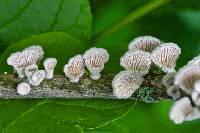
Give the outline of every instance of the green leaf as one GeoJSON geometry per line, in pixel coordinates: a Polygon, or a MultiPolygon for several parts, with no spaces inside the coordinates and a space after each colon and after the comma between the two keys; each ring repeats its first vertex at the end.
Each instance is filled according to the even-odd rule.
{"type": "Polygon", "coordinates": [[[195,133],[199,133],[199,130],[195,130],[193,129],[200,129],[200,125],[199,124],[200,120],[196,120],[191,122],[184,122],[186,123],[180,125],[176,125],[170,120],[168,115],[172,104],[172,102],[168,101],[164,101],[159,103],[154,104],[150,104],[140,103],[136,104],[132,110],[130,110],[128,114],[121,119],[120,119],[109,124],[94,130],[86,130],[87,133],[96,133],[94,132],[103,133],[103,132],[116,133],[161,133],[159,132],[166,133],[188,133],[190,132],[195,133]]]}
{"type": "Polygon", "coordinates": [[[30,37],[24,39],[18,42],[11,44],[4,52],[0,57],[0,72],[4,72],[6,71],[11,72],[12,70],[12,68],[7,65],[6,61],[10,54],[14,52],[19,51],[31,45],[35,44],[39,45],[43,47],[45,53],[45,57],[53,57],[57,58],[58,62],[58,63],[55,69],[57,73],[62,73],[63,71],[63,67],[68,61],[70,57],[74,56],[83,52],[87,49],[87,45],[83,43],[79,40],[66,33],[62,32],[51,32],[42,34],[36,35],[34,35],[30,37]]]}
{"type": "Polygon", "coordinates": [[[75,133],[82,132],[83,128],[85,129],[90,128],[95,128],[109,122],[117,119],[121,117],[127,113],[127,109],[134,105],[135,102],[132,100],[89,100],[91,99],[85,100],[51,100],[45,99],[47,100],[0,100],[0,132],[7,133],[20,132],[20,133],[24,132],[33,133],[37,132],[38,133],[48,132],[52,133],[56,132],[60,133],[73,132],[75,133]]]}
{"type": "Polygon", "coordinates": [[[38,34],[51,31],[62,31],[67,32],[72,35],[81,39],[86,39],[90,38],[91,26],[92,16],[90,10],[90,6],[88,0],[54,0],[56,1],[48,0],[21,0],[17,1],[13,0],[0,0],[0,41],[1,47],[19,40],[25,37],[30,36],[34,34],[38,34]]]}

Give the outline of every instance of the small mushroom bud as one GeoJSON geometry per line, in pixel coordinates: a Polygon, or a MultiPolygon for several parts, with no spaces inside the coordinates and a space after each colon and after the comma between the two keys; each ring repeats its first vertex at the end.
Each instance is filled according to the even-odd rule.
{"type": "Polygon", "coordinates": [[[167,95],[173,98],[173,100],[175,100],[179,98],[180,96],[180,91],[178,86],[171,86],[167,88],[167,95]]]}
{"type": "Polygon", "coordinates": [[[184,97],[182,98],[175,102],[175,103],[172,107],[169,115],[171,120],[175,122],[173,123],[179,124],[183,123],[187,117],[187,116],[193,112],[193,107],[192,107],[190,99],[188,97],[184,97]]]}
{"type": "Polygon", "coordinates": [[[45,69],[46,75],[46,79],[52,79],[54,74],[54,69],[57,63],[57,62],[56,58],[47,58],[44,62],[43,64],[45,69]]]}
{"type": "Polygon", "coordinates": [[[152,52],[151,58],[154,63],[159,67],[163,70],[161,71],[167,72],[165,73],[174,72],[175,70],[176,62],[179,57],[180,53],[181,55],[181,49],[178,47],[179,46],[173,43],[165,43],[159,46],[155,49],[152,52]]]}
{"type": "Polygon", "coordinates": [[[180,88],[181,89],[186,92],[186,93],[190,95],[191,94],[194,87],[194,85],[196,82],[196,81],[200,80],[200,67],[196,66],[186,66],[179,70],[180,71],[176,74],[174,84],[179,86],[180,88]]]}
{"type": "Polygon", "coordinates": [[[123,57],[121,57],[120,61],[120,65],[126,69],[126,70],[130,70],[134,72],[142,75],[146,75],[147,74],[149,69],[151,65],[151,61],[150,54],[147,52],[141,51],[143,50],[139,50],[135,49],[137,50],[132,50],[125,53],[123,57]]]}
{"type": "Polygon", "coordinates": [[[117,74],[114,78],[112,82],[112,86],[114,95],[118,98],[121,99],[125,99],[131,97],[134,92],[139,88],[140,88],[141,85],[143,81],[143,78],[139,75],[133,73],[133,72],[126,70],[127,71],[123,71],[117,74]]]}
{"type": "Polygon", "coordinates": [[[82,76],[84,72],[84,60],[83,58],[80,54],[75,56],[71,58],[70,57],[68,64],[67,63],[64,67],[64,72],[67,78],[68,77],[70,81],[71,82],[78,82],[79,80],[82,76]]]}
{"type": "Polygon", "coordinates": [[[44,70],[39,70],[35,72],[34,72],[32,76],[30,81],[28,82],[32,85],[38,86],[36,85],[38,85],[44,80],[45,76],[46,75],[44,70]]]}
{"type": "Polygon", "coordinates": [[[26,67],[25,68],[25,73],[26,77],[30,80],[30,79],[32,76],[34,72],[38,70],[38,66],[35,64],[31,64],[33,65],[30,65],[26,67]]]}
{"type": "Polygon", "coordinates": [[[105,49],[101,48],[94,48],[96,47],[88,49],[84,54],[83,57],[85,61],[85,63],[87,67],[90,72],[90,77],[94,80],[98,80],[101,76],[100,72],[103,70],[104,66],[104,65],[109,59],[109,55],[107,51],[105,49]]]}
{"type": "Polygon", "coordinates": [[[155,49],[158,45],[159,46],[161,42],[160,41],[160,40],[154,37],[150,36],[140,36],[142,37],[138,37],[134,39],[134,40],[129,43],[129,50],[139,49],[147,52],[152,52],[154,48],[155,49]]]}
{"type": "Polygon", "coordinates": [[[174,72],[170,72],[172,73],[168,73],[164,76],[162,82],[163,80],[163,85],[168,88],[169,88],[169,87],[174,85],[174,80],[176,73],[174,72]]]}
{"type": "Polygon", "coordinates": [[[30,92],[30,85],[28,83],[22,82],[23,83],[19,83],[17,86],[17,92],[18,94],[23,96],[29,94],[30,92]]]}

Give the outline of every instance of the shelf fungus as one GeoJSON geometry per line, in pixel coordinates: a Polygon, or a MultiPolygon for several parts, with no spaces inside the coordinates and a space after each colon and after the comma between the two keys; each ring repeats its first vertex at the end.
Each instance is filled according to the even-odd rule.
{"type": "Polygon", "coordinates": [[[130,70],[134,72],[142,75],[146,75],[147,74],[149,69],[151,65],[151,60],[150,56],[152,56],[147,52],[143,52],[145,51],[134,49],[136,50],[131,50],[125,53],[123,57],[121,57],[120,61],[120,65],[126,69],[126,70],[130,70]]]}
{"type": "Polygon", "coordinates": [[[178,47],[179,46],[173,43],[163,43],[163,44],[159,46],[155,49],[152,52],[151,58],[154,63],[160,68],[163,69],[161,70],[167,73],[176,71],[175,70],[176,62],[179,57],[180,53],[181,55],[181,49],[178,47]]]}
{"type": "Polygon", "coordinates": [[[7,60],[7,64],[13,66],[14,69],[17,73],[20,78],[24,78],[25,76],[25,72],[24,72],[25,67],[29,66],[30,65],[35,64],[40,60],[44,57],[43,56],[44,52],[43,53],[42,47],[38,46],[32,46],[30,47],[29,47],[25,49],[21,52],[17,52],[10,55],[7,60]]]}
{"type": "Polygon", "coordinates": [[[36,86],[40,84],[44,79],[46,74],[44,70],[39,70],[35,72],[34,72],[32,76],[30,81],[28,82],[32,85],[35,85],[36,86]]]}
{"type": "Polygon", "coordinates": [[[31,89],[30,90],[30,85],[28,83],[22,82],[23,83],[19,83],[17,86],[17,92],[18,94],[23,96],[29,94],[31,89]]]}
{"type": "Polygon", "coordinates": [[[84,68],[85,66],[83,57],[79,54],[80,55],[73,56],[75,57],[70,58],[68,64],[67,63],[64,67],[64,70],[65,76],[69,78],[70,82],[78,82],[81,77],[82,77],[84,72],[84,68]]]}
{"type": "Polygon", "coordinates": [[[129,46],[129,50],[139,49],[144,51],[149,52],[151,53],[153,50],[154,49],[158,46],[159,46],[161,42],[160,41],[160,40],[155,37],[149,36],[140,36],[142,37],[138,37],[134,39],[134,40],[130,42],[128,48],[129,46]]]}
{"type": "Polygon", "coordinates": [[[139,88],[140,88],[141,85],[143,81],[143,78],[139,75],[133,73],[132,71],[126,70],[127,71],[122,71],[115,76],[112,82],[112,86],[114,95],[118,98],[121,99],[125,99],[131,97],[134,92],[139,88]]]}
{"type": "Polygon", "coordinates": [[[105,63],[108,62],[109,58],[109,54],[108,54],[107,50],[106,50],[102,48],[96,48],[94,47],[89,49],[84,53],[83,57],[85,61],[85,64],[90,72],[90,77],[94,80],[98,80],[101,76],[100,72],[103,70],[104,66],[105,63]]]}
{"type": "Polygon", "coordinates": [[[54,75],[54,69],[57,63],[57,59],[55,58],[49,58],[45,59],[45,60],[43,64],[45,69],[46,75],[46,79],[52,79],[54,75]]]}
{"type": "Polygon", "coordinates": [[[177,74],[176,74],[174,83],[175,85],[179,85],[180,86],[180,90],[181,89],[185,92],[190,95],[191,94],[194,87],[195,82],[199,80],[200,80],[200,67],[198,66],[186,66],[182,68],[181,68],[177,74]]]}
{"type": "Polygon", "coordinates": [[[179,124],[183,123],[185,121],[191,121],[200,117],[199,109],[195,108],[197,107],[192,107],[192,105],[190,99],[188,97],[184,97],[182,98],[175,102],[176,103],[172,106],[169,116],[170,114],[170,119],[174,121],[174,123],[179,124]]]}

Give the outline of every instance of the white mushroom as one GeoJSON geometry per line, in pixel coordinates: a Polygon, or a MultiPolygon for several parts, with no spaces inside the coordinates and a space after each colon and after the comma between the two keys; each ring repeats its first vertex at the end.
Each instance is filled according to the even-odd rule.
{"type": "Polygon", "coordinates": [[[38,85],[44,80],[45,76],[46,75],[44,70],[39,70],[35,72],[34,72],[32,76],[30,81],[28,82],[32,85],[38,86],[36,85],[38,85]]]}
{"type": "Polygon", "coordinates": [[[29,65],[36,64],[38,60],[39,61],[42,58],[44,53],[41,47],[39,46],[34,46],[27,48],[22,51],[23,52],[18,52],[11,54],[9,58],[7,60],[7,64],[13,66],[14,70],[17,71],[19,77],[22,78],[25,76],[24,71],[25,67],[27,67],[29,65]]]}
{"type": "Polygon", "coordinates": [[[185,121],[192,121],[200,118],[200,112],[199,108],[195,107],[193,107],[193,111],[189,114],[188,115],[185,119],[185,121]]]}
{"type": "Polygon", "coordinates": [[[70,81],[71,82],[78,82],[79,80],[82,76],[84,72],[84,68],[85,64],[84,66],[84,60],[83,58],[80,54],[75,56],[71,58],[70,57],[68,64],[67,63],[64,67],[64,72],[67,78],[68,77],[70,81]]]}
{"type": "Polygon", "coordinates": [[[148,52],[152,52],[154,48],[155,49],[158,45],[159,46],[161,42],[160,41],[160,40],[154,37],[150,36],[140,36],[142,37],[138,37],[134,39],[134,40],[129,43],[129,50],[138,49],[148,52]]]}
{"type": "Polygon", "coordinates": [[[176,71],[175,70],[176,62],[179,57],[180,53],[181,55],[181,49],[178,47],[179,46],[173,43],[165,43],[159,46],[155,49],[152,52],[151,58],[153,62],[165,72],[167,73],[172,72],[176,71]]]}
{"type": "Polygon", "coordinates": [[[84,53],[83,57],[85,61],[85,63],[87,67],[90,72],[90,77],[95,80],[98,80],[101,76],[100,72],[103,70],[104,66],[104,65],[109,59],[109,55],[107,51],[108,50],[106,50],[102,48],[96,48],[94,47],[89,49],[84,53]]]}
{"type": "Polygon", "coordinates": [[[179,98],[180,96],[180,91],[178,86],[171,86],[167,88],[167,95],[173,98],[173,100],[175,100],[179,98]]]}
{"type": "Polygon", "coordinates": [[[141,85],[143,81],[143,78],[139,75],[133,73],[133,72],[126,70],[127,71],[123,71],[117,74],[114,78],[112,82],[112,86],[114,95],[118,98],[121,99],[125,99],[131,97],[131,96],[141,85]]]}
{"type": "Polygon", "coordinates": [[[171,120],[172,120],[175,122],[173,123],[180,124],[185,121],[185,120],[188,116],[188,115],[192,114],[193,110],[194,111],[192,106],[191,103],[190,99],[188,97],[184,97],[182,98],[175,102],[175,103],[172,107],[169,115],[171,120]]]}
{"type": "Polygon", "coordinates": [[[194,90],[200,94],[200,80],[199,80],[195,82],[194,86],[194,90]]]}
{"type": "Polygon", "coordinates": [[[200,106],[200,93],[198,93],[198,92],[194,90],[191,95],[192,99],[192,100],[195,104],[196,106],[200,106]]]}
{"type": "Polygon", "coordinates": [[[172,73],[168,73],[164,76],[162,81],[163,81],[164,86],[168,88],[169,87],[174,85],[174,80],[176,73],[174,72],[170,72],[172,73]]]}
{"type": "Polygon", "coordinates": [[[127,70],[131,70],[136,73],[138,73],[142,75],[143,75],[147,74],[149,69],[151,65],[151,61],[150,54],[147,52],[141,51],[143,50],[139,50],[135,49],[137,50],[132,50],[125,53],[123,57],[121,57],[120,61],[120,65],[126,69],[127,70]]]}
{"type": "Polygon", "coordinates": [[[54,69],[57,63],[57,62],[56,58],[49,58],[45,59],[45,60],[43,64],[45,69],[46,75],[46,79],[52,79],[54,74],[54,69]]]}
{"type": "Polygon", "coordinates": [[[18,94],[23,96],[29,94],[30,92],[30,85],[28,83],[22,82],[23,83],[19,83],[17,86],[17,92],[18,94]]]}
{"type": "Polygon", "coordinates": [[[30,65],[26,67],[25,68],[25,73],[26,77],[30,80],[30,79],[32,76],[34,72],[38,70],[38,66],[35,64],[31,64],[33,65],[30,65]]]}
{"type": "Polygon", "coordinates": [[[194,87],[195,82],[199,80],[200,80],[200,67],[196,66],[186,66],[179,70],[180,71],[176,74],[174,83],[175,85],[179,85],[180,86],[180,90],[181,89],[187,93],[187,94],[191,94],[192,91],[194,87]]]}
{"type": "Polygon", "coordinates": [[[188,65],[193,65],[200,66],[200,55],[196,57],[194,57],[190,62],[189,60],[188,65]]]}

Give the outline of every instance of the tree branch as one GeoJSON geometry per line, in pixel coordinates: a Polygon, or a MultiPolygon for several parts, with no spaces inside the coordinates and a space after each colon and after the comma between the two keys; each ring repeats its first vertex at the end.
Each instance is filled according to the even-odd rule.
{"type": "MultiPolygon", "coordinates": [[[[17,84],[23,81],[27,81],[25,79],[21,79],[17,78],[10,74],[0,74],[0,98],[2,99],[17,98],[94,98],[113,99],[117,99],[113,94],[111,83],[114,76],[114,74],[102,74],[102,76],[100,80],[95,81],[90,79],[88,75],[84,75],[78,83],[72,83],[63,75],[57,75],[51,80],[45,80],[38,86],[31,86],[31,93],[25,96],[21,96],[17,94],[16,89],[17,84]]],[[[164,86],[161,84],[161,80],[163,76],[162,74],[149,74],[145,76],[145,79],[142,86],[139,90],[139,92],[142,88],[149,87],[153,88],[156,90],[154,94],[152,94],[152,97],[156,97],[157,99],[161,99],[166,98],[164,86]]],[[[137,98],[138,91],[130,98],[133,99],[137,98]]]]}

